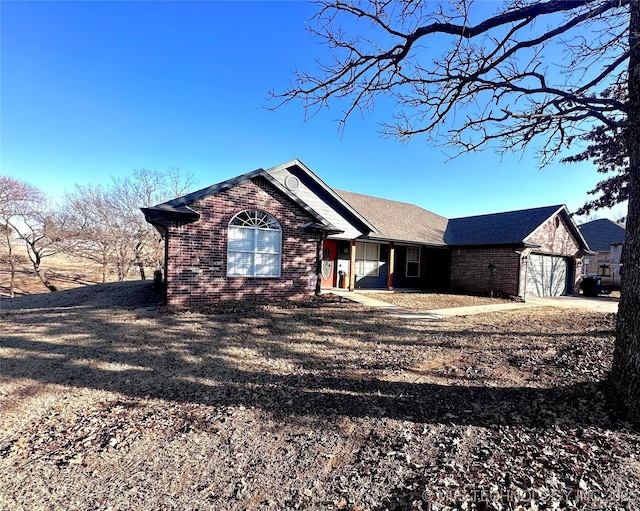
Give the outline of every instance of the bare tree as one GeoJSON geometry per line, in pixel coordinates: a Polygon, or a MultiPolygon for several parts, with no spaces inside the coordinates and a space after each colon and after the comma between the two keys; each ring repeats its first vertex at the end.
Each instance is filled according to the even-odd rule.
{"type": "Polygon", "coordinates": [[[0,263],[9,266],[9,273],[10,277],[8,289],[10,299],[15,297],[15,282],[16,266],[18,262],[13,252],[13,247],[14,243],[13,238],[14,237],[12,229],[8,226],[0,223],[0,235],[5,243],[6,247],[6,253],[0,253],[0,263]]]}
{"type": "Polygon", "coordinates": [[[129,244],[128,234],[121,229],[122,220],[118,216],[108,191],[104,187],[88,185],[84,186],[76,185],[74,191],[66,195],[63,204],[64,215],[72,225],[77,234],[74,238],[74,243],[69,248],[69,255],[85,258],[100,265],[103,284],[107,279],[107,274],[110,269],[114,269],[120,281],[124,279],[128,271],[131,257],[127,252],[126,248],[129,244]]]}
{"type": "Polygon", "coordinates": [[[278,105],[299,99],[310,116],[333,100],[346,105],[340,122],[344,124],[354,112],[372,109],[376,100],[393,101],[396,108],[394,118],[382,127],[385,133],[404,139],[419,135],[461,151],[476,151],[493,145],[500,151],[523,150],[536,139],[542,164],[551,161],[575,135],[588,132],[595,123],[620,131],[629,162],[627,235],[623,253],[625,275],[618,315],[616,348],[609,382],[615,404],[629,420],[640,423],[640,276],[640,47],[640,2],[628,0],[509,0],[492,15],[485,10],[498,4],[462,0],[445,3],[402,0],[321,0],[310,29],[329,49],[328,63],[320,63],[316,72],[297,72],[289,89],[273,96],[278,105]],[[605,94],[605,89],[613,85],[627,90],[626,100],[605,94]]]}
{"type": "Polygon", "coordinates": [[[55,213],[46,202],[35,203],[33,208],[27,214],[21,215],[20,220],[21,225],[16,222],[8,223],[18,234],[25,244],[28,256],[31,262],[34,271],[44,286],[50,291],[54,292],[58,290],[56,286],[50,282],[41,268],[43,258],[56,255],[65,251],[63,240],[67,233],[64,226],[60,225],[55,217],[55,213]]]}
{"type": "Polygon", "coordinates": [[[42,192],[33,186],[16,179],[4,175],[0,175],[0,230],[3,240],[6,245],[7,254],[3,258],[3,262],[8,264],[10,273],[9,290],[9,296],[13,299],[15,292],[15,283],[16,265],[21,262],[20,256],[14,252],[14,239],[16,234],[10,222],[15,220],[21,215],[30,210],[31,206],[31,201],[40,199],[42,192]]]}
{"type": "Polygon", "coordinates": [[[66,195],[64,203],[66,217],[73,219],[77,233],[73,250],[76,255],[92,260],[100,264],[102,268],[102,278],[104,283],[109,267],[113,270],[120,281],[128,277],[133,268],[137,268],[140,278],[146,279],[145,268],[160,266],[162,259],[163,246],[159,241],[159,236],[145,220],[139,208],[154,205],[184,193],[194,185],[192,176],[183,174],[179,169],[173,168],[165,173],[146,169],[134,170],[132,176],[121,179],[113,179],[109,186],[76,186],[74,191],[66,195]]]}
{"type": "Polygon", "coordinates": [[[179,168],[174,167],[166,172],[144,169],[135,169],[132,176],[119,180],[114,180],[110,188],[110,192],[114,206],[117,210],[120,218],[123,222],[122,227],[126,230],[131,241],[131,247],[133,254],[133,260],[141,279],[146,279],[145,267],[151,266],[160,267],[162,259],[163,247],[156,232],[152,226],[146,222],[139,208],[149,207],[185,193],[192,187],[194,182],[192,176],[181,172],[179,168]]]}
{"type": "Polygon", "coordinates": [[[67,237],[65,227],[60,221],[45,195],[40,189],[16,179],[1,175],[0,188],[0,201],[1,207],[0,222],[4,228],[5,238],[9,247],[11,275],[10,293],[12,293],[15,270],[15,261],[11,241],[11,232],[21,239],[26,248],[27,255],[32,265],[34,271],[44,286],[50,291],[58,290],[47,278],[41,268],[42,259],[59,253],[64,250],[63,240],[67,237]]]}

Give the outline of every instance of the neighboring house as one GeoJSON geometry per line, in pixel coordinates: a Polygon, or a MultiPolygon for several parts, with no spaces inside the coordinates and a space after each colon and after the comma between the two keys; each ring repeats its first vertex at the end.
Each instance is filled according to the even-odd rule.
{"type": "Polygon", "coordinates": [[[621,225],[608,219],[598,219],[579,225],[580,231],[587,242],[590,248],[595,254],[585,258],[585,262],[583,270],[583,274],[597,274],[600,265],[615,266],[621,262],[622,247],[624,242],[626,232],[625,228],[621,225]]]}
{"type": "Polygon", "coordinates": [[[590,250],[564,205],[450,220],[415,205],[331,189],[298,159],[266,170],[260,169],[150,208],[143,208],[147,221],[154,225],[164,238],[166,251],[165,270],[167,301],[172,304],[203,303],[252,297],[262,299],[299,298],[313,294],[319,272],[322,288],[454,290],[485,294],[492,292],[523,297],[576,293],[582,256],[590,250]]]}

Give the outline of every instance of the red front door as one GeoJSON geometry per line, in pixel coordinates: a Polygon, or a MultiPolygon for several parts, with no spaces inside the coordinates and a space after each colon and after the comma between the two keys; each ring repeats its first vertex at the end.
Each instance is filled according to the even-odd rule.
{"type": "Polygon", "coordinates": [[[322,257],[321,264],[321,287],[336,287],[336,275],[337,253],[337,241],[325,240],[323,243],[323,248],[321,256],[322,257]]]}

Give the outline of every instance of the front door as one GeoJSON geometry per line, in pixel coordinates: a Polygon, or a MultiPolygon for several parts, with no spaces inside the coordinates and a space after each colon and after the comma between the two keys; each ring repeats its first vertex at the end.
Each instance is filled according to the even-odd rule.
{"type": "Polygon", "coordinates": [[[323,244],[321,267],[321,283],[322,287],[336,287],[336,274],[337,252],[337,241],[325,240],[323,244]]]}

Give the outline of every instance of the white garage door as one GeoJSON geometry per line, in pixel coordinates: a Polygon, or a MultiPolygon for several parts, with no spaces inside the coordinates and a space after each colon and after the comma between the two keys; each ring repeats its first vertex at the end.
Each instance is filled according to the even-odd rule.
{"type": "Polygon", "coordinates": [[[567,259],[563,257],[537,254],[531,254],[528,259],[527,273],[526,292],[526,297],[540,297],[559,296],[566,293],[567,281],[567,259]]]}

